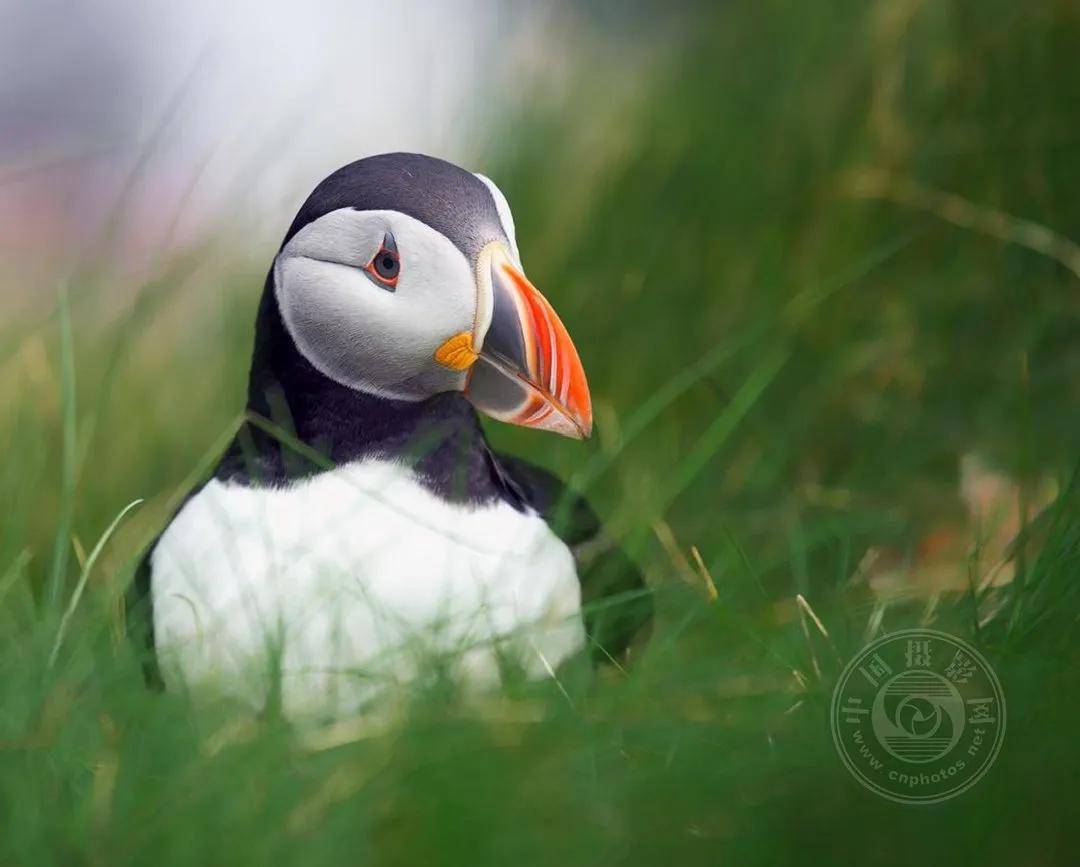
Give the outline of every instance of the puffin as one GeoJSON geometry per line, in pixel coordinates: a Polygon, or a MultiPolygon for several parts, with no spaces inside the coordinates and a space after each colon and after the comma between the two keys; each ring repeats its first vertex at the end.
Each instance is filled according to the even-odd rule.
{"type": "Polygon", "coordinates": [[[353,161],[324,178],[302,204],[273,259],[258,308],[244,423],[208,478],[189,494],[144,555],[128,594],[128,629],[140,648],[147,682],[169,691],[208,686],[261,712],[273,704],[289,719],[336,719],[363,712],[388,690],[409,683],[436,659],[469,685],[490,690],[513,670],[530,679],[552,678],[573,659],[589,659],[594,669],[622,670],[650,630],[654,607],[641,571],[607,535],[589,503],[543,468],[491,449],[478,416],[577,439],[589,437],[593,422],[589,389],[578,352],[554,308],[524,274],[508,200],[491,180],[436,157],[393,152],[353,161]]]}

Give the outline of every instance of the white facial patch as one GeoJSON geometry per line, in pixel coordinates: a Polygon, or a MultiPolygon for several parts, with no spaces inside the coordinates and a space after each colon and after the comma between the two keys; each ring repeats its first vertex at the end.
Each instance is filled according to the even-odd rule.
{"type": "Polygon", "coordinates": [[[353,389],[394,399],[420,400],[440,392],[463,389],[466,373],[447,369],[434,360],[435,350],[456,333],[473,332],[477,310],[477,285],[467,259],[449,239],[420,221],[396,211],[359,211],[347,208],[334,211],[305,226],[286,244],[274,263],[275,294],[285,325],[301,353],[324,375],[353,389]],[[363,270],[379,249],[387,232],[394,236],[400,261],[400,274],[393,290],[375,284],[363,270]]]}

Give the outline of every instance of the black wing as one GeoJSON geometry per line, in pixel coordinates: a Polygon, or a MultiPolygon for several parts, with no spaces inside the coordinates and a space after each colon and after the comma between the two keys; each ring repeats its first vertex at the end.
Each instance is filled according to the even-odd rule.
{"type": "Polygon", "coordinates": [[[125,622],[127,635],[139,655],[145,681],[148,687],[157,690],[165,689],[156,651],[151,583],[153,553],[164,531],[188,502],[202,490],[206,483],[202,481],[189,491],[180,504],[171,514],[162,529],[144,551],[125,595],[125,622]]]}
{"type": "Polygon", "coordinates": [[[125,618],[127,634],[140,658],[144,679],[148,687],[157,690],[163,689],[164,684],[157,661],[155,644],[151,589],[150,591],[152,545],[142,557],[125,597],[125,618]]]}
{"type": "Polygon", "coordinates": [[[591,643],[591,654],[594,662],[622,664],[629,660],[632,649],[648,637],[653,617],[653,601],[640,570],[620,548],[604,534],[600,521],[584,497],[572,491],[551,473],[522,459],[507,455],[497,455],[499,469],[524,500],[542,516],[573,553],[582,587],[585,627],[591,643]]]}

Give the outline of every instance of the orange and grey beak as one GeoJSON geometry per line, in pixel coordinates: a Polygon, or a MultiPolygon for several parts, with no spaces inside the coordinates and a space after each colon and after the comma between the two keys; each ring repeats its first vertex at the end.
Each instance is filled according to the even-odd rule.
{"type": "Polygon", "coordinates": [[[476,359],[468,373],[464,395],[480,410],[501,421],[551,431],[579,439],[588,438],[592,427],[591,399],[585,375],[578,354],[566,329],[547,300],[528,280],[500,245],[492,244],[480,256],[481,282],[490,278],[491,316],[476,359]]]}

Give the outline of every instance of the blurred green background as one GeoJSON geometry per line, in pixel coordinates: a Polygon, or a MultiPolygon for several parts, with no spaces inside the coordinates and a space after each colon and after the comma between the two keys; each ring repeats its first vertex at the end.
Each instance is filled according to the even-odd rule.
{"type": "MultiPolygon", "coordinates": [[[[494,178],[512,203],[525,266],[567,323],[591,380],[598,432],[587,445],[490,425],[493,442],[575,479],[646,572],[660,615],[652,643],[625,679],[527,685],[477,702],[441,681],[420,685],[402,713],[304,745],[282,724],[143,692],[135,655],[122,638],[122,593],[138,551],[214,459],[242,407],[254,309],[274,243],[253,243],[225,222],[120,281],[108,232],[57,281],[18,284],[25,296],[0,328],[0,440],[8,457],[0,472],[0,864],[418,864],[1075,863],[1080,695],[1080,487],[1080,111],[1080,7],[1068,1],[865,2],[559,5],[571,38],[559,87],[495,94],[456,159],[494,178]],[[972,640],[998,668],[1009,703],[1009,731],[995,768],[968,793],[935,807],[899,806],[866,792],[844,771],[828,736],[827,701],[842,664],[874,635],[922,623],[972,640]],[[53,666],[48,665],[61,617],[95,543],[126,503],[147,499],[99,558],[53,666]],[[829,633],[824,637],[795,601],[800,593],[829,633]]],[[[292,213],[270,215],[281,231],[292,213]]]]}

